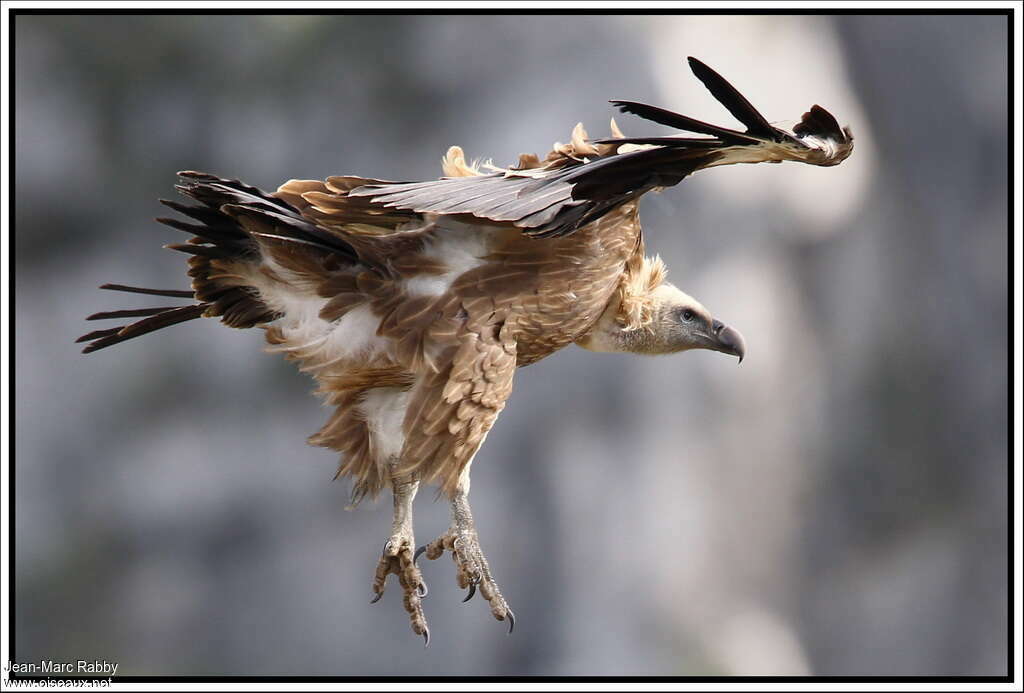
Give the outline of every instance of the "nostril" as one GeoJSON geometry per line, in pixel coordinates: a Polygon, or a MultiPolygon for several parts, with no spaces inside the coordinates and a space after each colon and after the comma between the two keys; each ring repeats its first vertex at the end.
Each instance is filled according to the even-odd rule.
{"type": "Polygon", "coordinates": [[[712,324],[712,328],[715,334],[719,333],[724,327],[724,324],[718,320],[714,320],[712,324]]]}

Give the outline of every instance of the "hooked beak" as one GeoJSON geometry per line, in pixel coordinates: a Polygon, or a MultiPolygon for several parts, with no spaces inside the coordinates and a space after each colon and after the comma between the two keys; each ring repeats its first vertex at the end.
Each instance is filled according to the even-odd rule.
{"type": "Polygon", "coordinates": [[[745,343],[741,334],[736,330],[723,324],[719,321],[715,320],[713,324],[714,333],[708,348],[727,354],[737,356],[741,364],[745,354],[745,343]]]}

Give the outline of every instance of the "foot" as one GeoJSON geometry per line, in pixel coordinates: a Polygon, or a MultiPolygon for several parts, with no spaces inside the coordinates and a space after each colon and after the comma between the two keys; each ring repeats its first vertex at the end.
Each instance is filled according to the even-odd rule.
{"type": "Polygon", "coordinates": [[[399,532],[392,535],[385,544],[381,557],[378,562],[372,587],[374,595],[370,603],[376,603],[383,595],[388,575],[393,573],[397,576],[403,591],[403,606],[410,616],[412,630],[425,638],[425,646],[429,644],[430,635],[426,620],[420,603],[427,593],[427,588],[413,555],[414,540],[411,532],[399,532]]]}
{"type": "Polygon", "coordinates": [[[470,600],[478,590],[489,603],[492,615],[499,621],[509,620],[509,634],[515,626],[514,615],[493,578],[487,561],[479,545],[479,541],[470,517],[469,522],[454,524],[445,534],[429,544],[419,548],[416,552],[414,559],[424,552],[429,560],[436,560],[447,550],[451,552],[457,567],[457,581],[459,586],[469,590],[464,602],[470,600]]]}

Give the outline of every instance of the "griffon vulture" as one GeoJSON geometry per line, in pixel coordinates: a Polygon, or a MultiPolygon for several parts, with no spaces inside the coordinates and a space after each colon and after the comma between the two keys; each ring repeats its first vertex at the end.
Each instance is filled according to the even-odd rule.
{"type": "Polygon", "coordinates": [[[382,596],[389,573],[398,576],[413,631],[430,639],[421,603],[427,591],[416,561],[422,552],[431,560],[452,551],[460,587],[483,594],[495,619],[515,621],[480,547],[468,501],[471,462],[510,395],[516,368],[529,365],[572,343],[594,351],[660,354],[704,348],[743,358],[745,341],[693,298],[666,281],[662,261],[645,256],[637,201],[647,191],[672,186],[698,170],[726,164],[795,161],[826,167],[841,163],[853,150],[852,132],[815,104],[790,132],[773,126],[726,80],[695,58],[688,59],[693,73],[746,129],[728,129],[639,102],[611,101],[620,111],[701,136],[623,137],[612,120],[612,138],[591,141],[579,124],[568,144],[557,144],[545,159],[523,154],[515,167],[482,171],[466,163],[460,148],[452,147],[443,160],[443,178],[424,182],[392,182],[354,176],[289,181],[271,195],[237,181],[187,170],[177,190],[195,203],[161,202],[192,220],[157,220],[194,237],[168,248],[188,253],[191,290],[169,291],[108,284],[103,289],[190,299],[186,305],[100,312],[87,319],[140,318],[136,322],[83,335],[87,353],[181,322],[206,316],[236,328],[262,327],[271,350],[282,353],[316,378],[319,394],[335,411],[309,442],[341,452],[339,475],[352,478],[354,501],[390,488],[394,502],[393,524],[373,579],[374,602],[382,596]],[[450,500],[451,524],[439,539],[416,549],[411,506],[420,483],[437,484],[450,500]]]}

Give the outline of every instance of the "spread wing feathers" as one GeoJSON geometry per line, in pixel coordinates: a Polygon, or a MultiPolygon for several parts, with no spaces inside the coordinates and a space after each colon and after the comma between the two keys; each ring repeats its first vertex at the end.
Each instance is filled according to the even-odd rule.
{"type": "MultiPolygon", "coordinates": [[[[118,311],[102,312],[89,316],[86,320],[96,320],[114,318],[148,316],[131,324],[90,332],[78,338],[77,343],[89,342],[83,349],[83,353],[89,353],[165,327],[200,317],[209,306],[208,302],[189,305],[118,311]]],[[[102,285],[103,289],[115,289],[115,285],[102,285]]],[[[153,293],[152,289],[144,293],[153,293]]]]}
{"type": "Polygon", "coordinates": [[[201,317],[218,317],[230,327],[246,328],[274,320],[278,315],[265,304],[247,280],[245,268],[259,265],[266,253],[285,266],[324,275],[331,269],[361,261],[356,249],[341,233],[319,227],[307,220],[289,203],[235,180],[222,179],[207,174],[188,171],[178,174],[187,181],[176,189],[199,203],[191,206],[161,199],[165,205],[199,223],[192,223],[170,218],[157,219],[163,224],[193,235],[186,243],[170,244],[164,247],[190,255],[188,273],[192,280],[192,291],[150,289],[105,283],[101,288],[132,293],[195,299],[191,305],[103,311],[89,316],[89,320],[141,317],[137,322],[85,334],[77,341],[88,342],[82,352],[89,353],[165,327],[201,317]]]}
{"type": "Polygon", "coordinates": [[[699,60],[689,58],[691,70],[727,110],[746,127],[745,132],[715,125],[657,107],[632,101],[611,101],[621,111],[677,129],[712,137],[619,137],[597,140],[561,157],[559,147],[543,163],[535,158],[536,166],[477,176],[408,183],[367,183],[349,190],[347,198],[366,198],[386,209],[421,213],[464,214],[520,227],[528,235],[542,237],[567,235],[600,217],[619,204],[639,196],[654,188],[672,186],[699,169],[724,164],[790,160],[825,166],[835,165],[845,159],[853,148],[850,129],[841,129],[833,116],[816,105],[801,120],[792,134],[771,125],[729,82],[699,60]]]}
{"type": "Polygon", "coordinates": [[[484,321],[470,321],[459,334],[458,343],[449,367],[437,373],[429,373],[421,377],[412,390],[404,424],[405,440],[402,456],[403,472],[418,472],[426,483],[438,483],[440,492],[454,494],[461,477],[496,420],[512,390],[513,378],[516,367],[516,345],[501,322],[492,322],[493,315],[484,321]]]}
{"type": "Polygon", "coordinates": [[[765,139],[775,139],[780,132],[772,126],[768,122],[739,91],[720,75],[705,64],[693,57],[689,57],[688,62],[693,73],[708,89],[717,100],[739,121],[747,126],[747,133],[754,136],[765,139]]]}
{"type": "Polygon", "coordinates": [[[324,181],[312,180],[291,180],[280,186],[274,195],[292,206],[308,219],[320,226],[344,231],[351,234],[382,235],[423,225],[422,215],[406,210],[389,209],[373,203],[368,199],[349,196],[350,190],[367,185],[388,185],[392,182],[355,176],[331,176],[324,181]]]}
{"type": "Polygon", "coordinates": [[[528,235],[541,238],[564,236],[599,218],[615,207],[654,188],[674,185],[692,172],[709,164],[718,154],[703,145],[688,149],[667,149],[632,151],[557,168],[519,173],[513,170],[474,177],[381,186],[366,186],[352,190],[349,197],[365,197],[386,208],[406,209],[415,212],[454,215],[464,214],[496,222],[508,222],[520,228],[528,235]]]}

